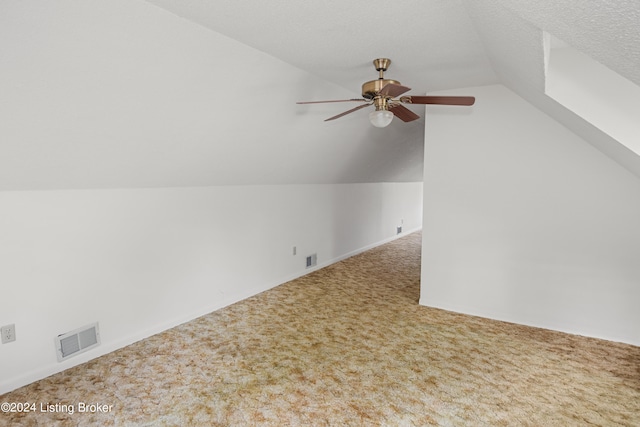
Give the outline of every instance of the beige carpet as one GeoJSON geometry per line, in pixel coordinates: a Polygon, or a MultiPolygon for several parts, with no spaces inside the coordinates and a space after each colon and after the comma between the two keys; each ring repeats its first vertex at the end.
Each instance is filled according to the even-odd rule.
{"type": "Polygon", "coordinates": [[[640,426],[640,348],[469,316],[418,306],[421,234],[416,233],[316,272],[90,362],[1,396],[0,402],[34,402],[52,405],[53,412],[9,413],[0,413],[0,425],[82,426],[99,425],[143,426],[231,425],[396,426],[447,425],[460,426],[640,426]],[[113,405],[107,413],[77,412],[82,404],[113,405]]]}

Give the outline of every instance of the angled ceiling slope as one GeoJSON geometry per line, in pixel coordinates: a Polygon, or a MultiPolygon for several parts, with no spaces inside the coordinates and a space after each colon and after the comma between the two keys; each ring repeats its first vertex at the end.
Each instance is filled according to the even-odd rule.
{"type": "MultiPolygon", "coordinates": [[[[373,78],[372,57],[395,55],[368,44],[360,71],[333,58],[325,63],[343,70],[339,73],[356,81],[358,86],[349,89],[319,76],[322,64],[309,72],[204,26],[195,24],[146,1],[114,0],[109,2],[61,1],[40,2],[11,0],[0,3],[0,125],[0,190],[30,190],[88,188],[122,188],[270,184],[303,184],[418,181],[422,179],[423,123],[400,124],[374,132],[367,124],[366,113],[327,126],[323,119],[336,113],[328,108],[305,108],[296,105],[295,101],[320,97],[354,97],[362,81],[373,78]]],[[[468,56],[460,64],[446,49],[436,48],[461,74],[469,76],[468,84],[478,84],[477,73],[466,72],[468,56]]],[[[220,8],[215,12],[228,13],[248,8],[247,2],[220,2],[205,2],[220,8]]],[[[461,52],[475,52],[481,44],[467,25],[461,39],[471,34],[470,47],[461,47],[461,52]]],[[[374,39],[380,30],[367,24],[367,34],[374,39]]],[[[487,73],[492,74],[488,61],[476,54],[487,73]]],[[[267,15],[283,11],[273,1],[267,15]]],[[[294,38],[293,34],[279,30],[279,34],[294,38]]],[[[261,8],[263,3],[257,2],[250,7],[261,8]]],[[[264,15],[250,25],[259,25],[264,15]]],[[[409,67],[396,67],[398,73],[409,67]]]]}
{"type": "Polygon", "coordinates": [[[617,0],[604,3],[596,0],[544,0],[536,2],[516,0],[405,1],[394,5],[390,14],[385,1],[357,1],[348,3],[333,1],[304,4],[289,1],[267,2],[254,1],[238,3],[228,0],[212,2],[182,2],[175,0],[147,0],[152,3],[267,53],[347,89],[357,91],[361,82],[367,79],[371,58],[388,55],[400,65],[390,69],[388,75],[412,87],[416,93],[495,83],[494,69],[499,81],[557,120],[629,170],[640,177],[640,157],[602,129],[549,97],[545,93],[546,78],[545,29],[636,84],[640,84],[640,4],[634,0],[617,0]]]}
{"type": "MultiPolygon", "coordinates": [[[[409,181],[422,179],[423,120],[372,130],[363,110],[326,125],[322,120],[340,112],[329,106],[312,108],[294,105],[300,100],[358,97],[361,83],[375,77],[371,59],[387,56],[394,61],[386,75],[412,88],[413,94],[503,83],[640,177],[640,159],[622,145],[545,94],[545,57],[543,28],[637,84],[640,80],[640,4],[635,0],[596,1],[460,0],[406,0],[392,5],[383,0],[300,2],[289,0],[206,1],[152,0],[140,1],[78,2],[7,1],[0,3],[0,112],[5,119],[0,126],[0,189],[92,188],[409,181]]],[[[417,114],[424,116],[424,107],[412,106],[417,114]]]]}
{"type": "Polygon", "coordinates": [[[384,0],[372,0],[305,2],[286,0],[263,1],[255,0],[242,1],[226,0],[187,2],[176,0],[146,0],[175,14],[232,38],[354,92],[359,93],[361,82],[378,77],[370,62],[379,57],[391,58],[393,63],[387,73],[388,77],[409,85],[417,95],[431,91],[498,83],[462,0],[406,0],[391,4],[384,0]]]}
{"type": "MultiPolygon", "coordinates": [[[[482,40],[492,64],[502,83],[571,130],[634,174],[640,178],[640,157],[632,148],[630,143],[614,137],[615,132],[606,132],[604,127],[591,117],[581,115],[547,95],[548,82],[549,34],[562,40],[574,48],[627,79],[632,84],[640,86],[640,3],[634,0],[619,0],[604,2],[593,0],[545,0],[533,2],[522,0],[466,0],[466,6],[482,40]]],[[[634,108],[640,108],[640,99],[636,99],[634,108]]]]}

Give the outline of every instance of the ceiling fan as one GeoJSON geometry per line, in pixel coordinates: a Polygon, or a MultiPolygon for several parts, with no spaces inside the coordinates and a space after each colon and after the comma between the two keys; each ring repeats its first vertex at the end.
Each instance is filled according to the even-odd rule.
{"type": "Polygon", "coordinates": [[[331,103],[336,102],[362,102],[363,104],[327,119],[325,121],[334,120],[371,105],[375,105],[375,110],[368,115],[372,125],[378,127],[385,127],[390,124],[394,115],[404,122],[408,122],[421,118],[416,114],[401,104],[428,104],[470,106],[474,104],[476,98],[468,96],[400,96],[411,89],[403,86],[397,81],[384,78],[384,73],[389,67],[391,60],[386,58],[380,58],[373,61],[374,66],[379,73],[379,79],[366,82],[362,85],[362,98],[339,100],[315,101],[297,102],[297,104],[331,103]]]}

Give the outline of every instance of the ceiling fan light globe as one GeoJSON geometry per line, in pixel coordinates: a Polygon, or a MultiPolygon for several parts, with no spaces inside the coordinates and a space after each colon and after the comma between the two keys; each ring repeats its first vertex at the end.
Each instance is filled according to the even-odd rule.
{"type": "Polygon", "coordinates": [[[392,122],[394,115],[393,113],[387,110],[377,110],[369,113],[369,118],[372,125],[376,127],[381,128],[388,126],[392,122]]]}

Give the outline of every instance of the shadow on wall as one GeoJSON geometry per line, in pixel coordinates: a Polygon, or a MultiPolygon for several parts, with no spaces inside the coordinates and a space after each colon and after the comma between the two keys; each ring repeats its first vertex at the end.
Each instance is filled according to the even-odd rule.
{"type": "Polygon", "coordinates": [[[340,182],[421,182],[423,178],[424,148],[424,120],[419,120],[414,122],[406,123],[396,119],[387,128],[377,128],[371,125],[368,118],[368,109],[354,113],[353,117],[344,117],[338,120],[349,120],[347,124],[328,122],[328,126],[343,126],[345,145],[339,160],[339,164],[335,166],[339,171],[340,182]]]}

